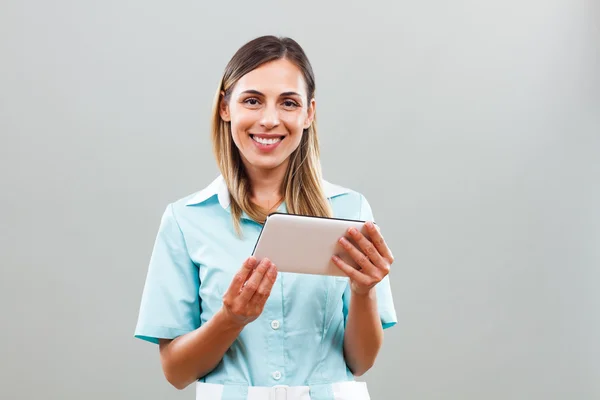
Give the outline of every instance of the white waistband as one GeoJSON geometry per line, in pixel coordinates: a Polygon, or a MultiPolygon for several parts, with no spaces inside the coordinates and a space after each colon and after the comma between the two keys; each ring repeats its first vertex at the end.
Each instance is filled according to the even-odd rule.
{"type": "MultiPolygon", "coordinates": [[[[310,386],[294,386],[278,385],[273,387],[253,386],[248,386],[248,392],[246,400],[310,400],[310,386]]],[[[333,400],[370,400],[366,384],[365,382],[350,381],[331,383],[333,395],[333,400]]],[[[221,400],[225,385],[220,384],[196,382],[196,400],[221,400]]]]}

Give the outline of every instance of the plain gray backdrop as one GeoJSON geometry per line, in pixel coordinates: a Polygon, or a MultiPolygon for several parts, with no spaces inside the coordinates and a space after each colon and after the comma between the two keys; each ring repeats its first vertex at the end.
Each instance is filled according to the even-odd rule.
{"type": "Polygon", "coordinates": [[[397,259],[390,277],[400,323],[385,334],[385,344],[376,365],[365,377],[373,399],[499,399],[600,399],[600,6],[598,1],[559,0],[295,2],[113,1],[2,1],[0,5],[0,175],[1,183],[0,266],[0,399],[193,399],[193,387],[177,392],[163,378],[156,346],[132,338],[146,270],[162,211],[167,203],[203,188],[218,174],[208,141],[211,103],[225,64],[241,44],[262,34],[290,35],[304,47],[316,72],[318,119],[325,179],[365,193],[397,259]]]}

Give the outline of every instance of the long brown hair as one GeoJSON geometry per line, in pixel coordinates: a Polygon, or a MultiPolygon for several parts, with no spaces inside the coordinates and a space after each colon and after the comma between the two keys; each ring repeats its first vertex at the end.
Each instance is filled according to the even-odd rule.
{"type": "MultiPolygon", "coordinates": [[[[245,170],[239,151],[233,141],[230,122],[224,121],[221,117],[219,107],[222,100],[228,102],[235,85],[242,76],[268,62],[284,58],[295,64],[302,71],[307,87],[307,98],[309,102],[315,97],[315,79],[311,65],[305,53],[298,43],[291,38],[270,36],[261,36],[247,43],[237,51],[227,65],[214,99],[211,135],[214,155],[229,190],[231,203],[231,212],[236,232],[241,235],[240,219],[243,212],[257,222],[264,223],[267,216],[266,212],[250,200],[250,182],[245,170]]],[[[321,180],[322,176],[320,161],[320,155],[315,116],[310,128],[304,129],[299,147],[290,155],[290,161],[282,183],[281,191],[289,213],[328,217],[332,217],[332,211],[324,193],[321,180]]]]}

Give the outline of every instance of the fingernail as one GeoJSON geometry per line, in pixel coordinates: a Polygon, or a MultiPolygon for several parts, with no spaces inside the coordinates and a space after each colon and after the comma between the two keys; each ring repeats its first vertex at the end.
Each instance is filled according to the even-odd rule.
{"type": "Polygon", "coordinates": [[[374,226],[374,224],[370,221],[369,221],[366,223],[369,228],[373,228],[374,226]]]}
{"type": "Polygon", "coordinates": [[[347,239],[345,237],[341,237],[339,240],[339,241],[341,244],[345,244],[347,243],[347,239]]]}
{"type": "Polygon", "coordinates": [[[350,233],[352,234],[356,234],[357,232],[356,228],[352,228],[354,227],[350,228],[350,233]]]}

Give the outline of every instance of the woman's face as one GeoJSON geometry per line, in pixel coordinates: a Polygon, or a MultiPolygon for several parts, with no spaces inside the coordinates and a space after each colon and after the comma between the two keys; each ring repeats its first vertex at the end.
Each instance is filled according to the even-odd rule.
{"type": "Polygon", "coordinates": [[[235,85],[228,102],[221,101],[220,113],[223,120],[230,121],[233,140],[239,150],[246,167],[255,170],[272,170],[278,168],[287,168],[290,154],[299,146],[304,129],[308,128],[313,121],[315,109],[315,99],[307,99],[306,84],[301,71],[296,65],[284,58],[264,64],[243,76],[235,85]]]}

